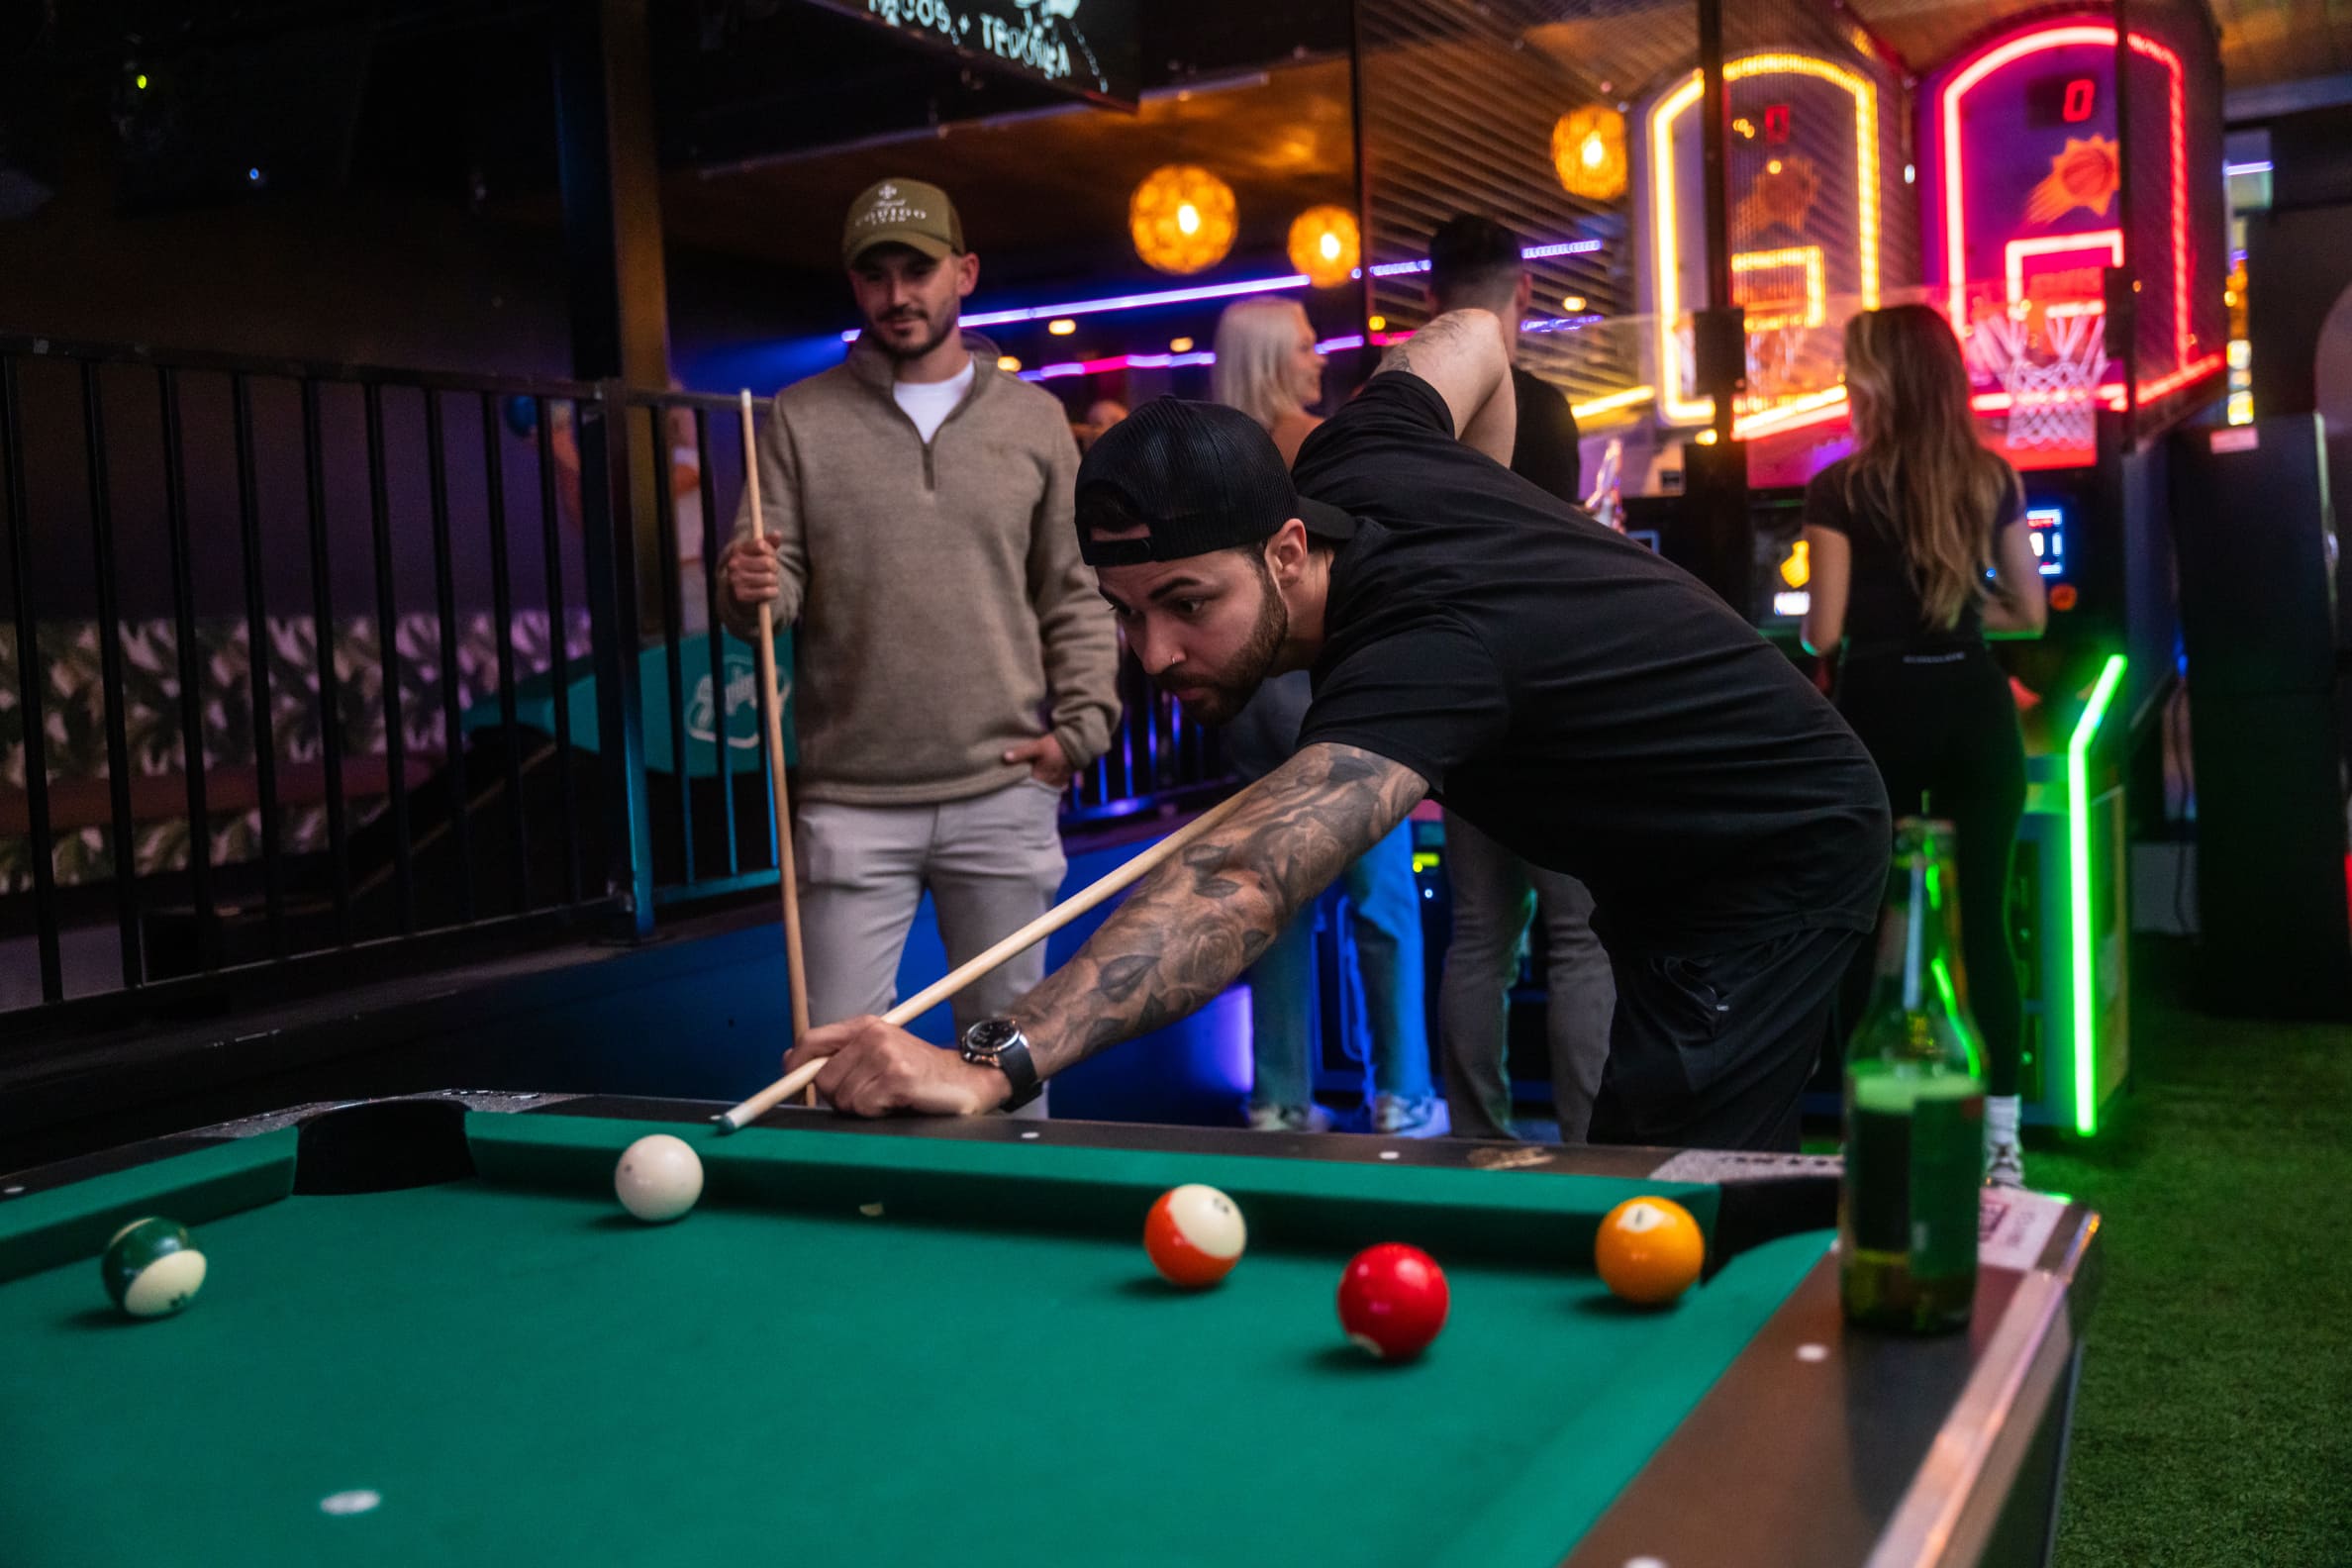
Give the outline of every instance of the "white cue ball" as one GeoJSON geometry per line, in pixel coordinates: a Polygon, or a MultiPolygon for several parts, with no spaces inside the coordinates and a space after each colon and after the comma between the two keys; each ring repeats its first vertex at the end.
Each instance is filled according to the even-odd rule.
{"type": "Polygon", "coordinates": [[[652,1134],[635,1141],[624,1152],[615,1170],[615,1191],[622,1205],[637,1220],[649,1223],[669,1222],[686,1214],[700,1198],[704,1180],[702,1164],[692,1147],[672,1134],[652,1134]]]}

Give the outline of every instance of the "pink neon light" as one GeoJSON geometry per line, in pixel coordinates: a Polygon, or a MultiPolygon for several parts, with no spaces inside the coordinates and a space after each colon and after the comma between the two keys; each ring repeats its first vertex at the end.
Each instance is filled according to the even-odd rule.
{"type": "Polygon", "coordinates": [[[2078,234],[2010,240],[2005,248],[2005,273],[2008,284],[2008,302],[2015,305],[2025,299],[2023,263],[2028,256],[2046,257],[2093,249],[2105,249],[2113,264],[2121,264],[2125,243],[2120,230],[2103,230],[2078,234]]]}
{"type": "Polygon", "coordinates": [[[2224,362],[2224,355],[2214,352],[2153,382],[2140,383],[2137,388],[2137,399],[2142,403],[2153,402],[2219,370],[2224,362]]]}
{"type": "MultiPolygon", "coordinates": [[[[2025,55],[2056,48],[2079,45],[2114,47],[2117,31],[2109,24],[2068,24],[2021,34],[1990,49],[1948,82],[1941,91],[1947,282],[1950,314],[1956,332],[1967,333],[1960,107],[1963,96],[1994,71],[2025,55]]],[[[2133,34],[2130,48],[2164,65],[2170,77],[2171,183],[2176,361],[2185,365],[2192,353],[2184,70],[2178,54],[2161,44],[2133,34]]]]}

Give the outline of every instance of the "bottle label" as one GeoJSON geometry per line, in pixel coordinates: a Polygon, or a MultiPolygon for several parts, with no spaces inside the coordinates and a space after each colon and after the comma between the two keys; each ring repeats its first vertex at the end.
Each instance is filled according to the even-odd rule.
{"type": "Polygon", "coordinates": [[[1911,1118],[1908,1109],[1893,1111],[1856,1107],[1849,1109],[1849,1131],[1845,1153],[1846,1173],[1854,1245],[1861,1251],[1904,1255],[1911,1251],[1911,1118]]]}
{"type": "Polygon", "coordinates": [[[1856,1250],[1904,1257],[1914,1278],[1941,1278],[1967,1273],[1974,1267],[1978,1237],[1978,1194],[1982,1179],[1983,1098],[1976,1084],[1963,1077],[1911,1080],[1876,1076],[1850,1078],[1846,1183],[1856,1250]]]}
{"type": "Polygon", "coordinates": [[[1974,1267],[1979,1237],[1979,1198],[1984,1162],[1983,1101],[1980,1094],[1963,1097],[1921,1097],[1915,1104],[1910,1155],[1911,1179],[1911,1234],[1909,1244],[1913,1274],[1926,1278],[1941,1278],[1968,1272],[1974,1267]]]}

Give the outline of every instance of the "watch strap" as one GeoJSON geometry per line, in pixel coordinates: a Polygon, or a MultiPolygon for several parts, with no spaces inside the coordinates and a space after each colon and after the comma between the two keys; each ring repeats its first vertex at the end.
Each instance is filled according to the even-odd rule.
{"type": "Polygon", "coordinates": [[[1021,1109],[1035,1100],[1042,1093],[1043,1087],[1025,1037],[1017,1034],[1014,1039],[996,1052],[995,1064],[1006,1076],[1012,1086],[1012,1094],[1000,1109],[1008,1112],[1021,1109]]]}

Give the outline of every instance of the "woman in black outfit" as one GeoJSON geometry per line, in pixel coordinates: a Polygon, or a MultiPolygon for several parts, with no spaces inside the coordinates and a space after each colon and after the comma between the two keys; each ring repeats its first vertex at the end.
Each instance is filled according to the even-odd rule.
{"type": "Polygon", "coordinates": [[[1856,315],[1845,328],[1846,375],[1856,449],[1813,479],[1803,519],[1811,566],[1804,643],[1816,653],[1842,647],[1836,704],[1878,762],[1896,816],[1927,814],[1953,824],[1966,975],[1985,1049],[1988,1180],[2008,1186],[2023,1183],[2017,1132],[2021,1015],[2006,906],[2010,859],[2026,788],[2022,738],[2008,677],[1986,649],[1986,636],[2039,637],[2047,620],[2043,589],[2022,517],[2022,485],[2009,464],[1981,444],[1970,406],[1970,384],[1958,342],[1942,316],[1926,306],[1905,305],[1856,315]]]}

